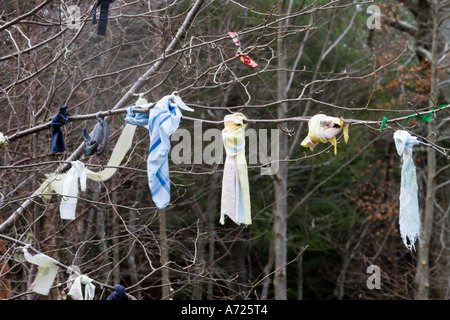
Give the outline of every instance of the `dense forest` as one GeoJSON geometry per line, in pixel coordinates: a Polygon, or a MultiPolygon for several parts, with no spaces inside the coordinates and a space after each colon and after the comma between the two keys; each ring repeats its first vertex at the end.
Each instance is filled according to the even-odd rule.
{"type": "Polygon", "coordinates": [[[173,0],[137,1],[5,0],[0,5],[0,300],[108,300],[120,285],[129,299],[146,300],[421,300],[450,298],[450,134],[450,0],[362,1],[314,0],[173,0]],[[417,188],[419,237],[404,243],[400,216],[405,167],[411,164],[417,188]],[[399,152],[393,134],[406,133],[416,142],[406,162],[399,152]],[[159,177],[151,181],[152,156],[166,150],[159,177]],[[313,126],[334,130],[333,136],[314,145],[313,126]],[[238,138],[244,151],[234,156],[226,142],[238,138]],[[155,123],[160,107],[170,121],[155,123]],[[153,139],[158,129],[161,136],[158,145],[153,139]],[[71,205],[73,217],[64,216],[71,205]],[[226,181],[236,181],[232,191],[226,181]]]}

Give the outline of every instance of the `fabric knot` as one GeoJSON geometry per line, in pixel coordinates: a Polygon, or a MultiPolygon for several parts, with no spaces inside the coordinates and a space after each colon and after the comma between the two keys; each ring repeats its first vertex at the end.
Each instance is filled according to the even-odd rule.
{"type": "Polygon", "coordinates": [[[115,285],[114,287],[114,291],[108,296],[107,300],[138,300],[132,296],[126,293],[126,289],[123,286],[119,285],[115,285]]]}
{"type": "Polygon", "coordinates": [[[337,142],[335,137],[343,128],[344,132],[344,139],[347,144],[348,140],[348,125],[345,124],[343,118],[331,117],[324,114],[319,114],[314,116],[308,121],[308,125],[309,129],[307,137],[302,141],[301,146],[308,147],[312,150],[320,143],[325,143],[329,142],[334,146],[334,150],[335,156],[337,153],[337,142]]]}
{"type": "Polygon", "coordinates": [[[92,279],[85,275],[78,275],[74,280],[71,287],[69,292],[67,293],[75,300],[83,300],[82,284],[83,285],[85,285],[84,300],[93,300],[95,293],[95,287],[92,283],[92,279]]]}
{"type": "Polygon", "coordinates": [[[59,112],[59,113],[52,117],[51,123],[52,131],[52,137],[51,148],[52,154],[65,151],[66,149],[64,141],[64,136],[61,127],[67,123],[71,114],[68,113],[68,106],[61,106],[59,112]]]}
{"type": "Polygon", "coordinates": [[[402,130],[399,130],[394,133],[394,140],[397,151],[397,152],[404,160],[406,156],[411,156],[412,154],[412,149],[414,145],[418,144],[417,138],[412,136],[406,131],[402,130]]]}

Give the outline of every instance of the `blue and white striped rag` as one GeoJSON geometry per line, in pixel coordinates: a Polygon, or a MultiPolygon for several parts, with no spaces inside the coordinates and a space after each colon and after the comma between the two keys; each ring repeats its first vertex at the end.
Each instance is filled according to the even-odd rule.
{"type": "Polygon", "coordinates": [[[170,183],[168,159],[168,155],[171,145],[170,136],[178,127],[181,121],[182,115],[179,106],[184,109],[193,111],[184,104],[178,96],[168,95],[159,100],[149,113],[133,113],[134,106],[129,107],[127,115],[125,119],[127,123],[148,127],[150,139],[150,147],[147,159],[147,167],[148,181],[153,201],[159,209],[164,209],[170,202],[170,183]],[[171,102],[172,98],[175,103],[171,102]]]}

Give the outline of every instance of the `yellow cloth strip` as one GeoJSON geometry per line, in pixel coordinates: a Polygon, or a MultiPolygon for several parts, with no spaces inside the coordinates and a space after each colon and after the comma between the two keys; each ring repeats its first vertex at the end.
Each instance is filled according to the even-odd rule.
{"type": "MultiPolygon", "coordinates": [[[[136,130],[136,126],[130,124],[126,124],[116,144],[105,169],[101,171],[97,172],[92,171],[86,168],[85,171],[87,178],[94,181],[103,181],[107,180],[113,176],[117,170],[117,166],[119,166],[132,145],[133,138],[136,130]]],[[[51,192],[53,191],[58,194],[63,195],[62,187],[66,174],[52,174],[46,175],[47,178],[35,193],[36,195],[40,195],[47,200],[51,199],[51,192]]]]}
{"type": "Polygon", "coordinates": [[[224,181],[222,191],[221,223],[224,224],[224,216],[228,215],[234,222],[238,224],[242,223],[247,225],[251,224],[251,211],[249,185],[248,179],[247,164],[245,156],[245,129],[246,125],[243,121],[247,118],[241,113],[235,113],[224,117],[224,128],[222,131],[224,146],[228,157],[233,155],[235,159],[236,172],[232,173],[224,172],[224,181]],[[227,181],[232,178],[232,174],[236,174],[237,181],[235,186],[236,194],[233,194],[227,181]],[[239,189],[240,184],[240,194],[238,194],[239,189]]]}

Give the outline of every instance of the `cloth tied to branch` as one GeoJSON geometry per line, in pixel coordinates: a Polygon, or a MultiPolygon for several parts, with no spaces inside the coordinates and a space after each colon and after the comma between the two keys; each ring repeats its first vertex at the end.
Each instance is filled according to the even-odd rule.
{"type": "Polygon", "coordinates": [[[64,136],[61,127],[67,123],[71,114],[68,113],[68,106],[61,106],[59,112],[59,113],[52,117],[51,123],[52,131],[52,135],[51,150],[53,155],[58,152],[62,152],[66,150],[64,140],[64,136]]]}
{"type": "Polygon", "coordinates": [[[95,125],[91,136],[84,127],[82,134],[85,141],[84,145],[85,153],[84,151],[85,156],[91,156],[95,153],[96,155],[100,155],[106,150],[108,143],[108,138],[109,132],[108,127],[105,121],[101,115],[101,112],[98,112],[96,116],[98,123],[95,125]]]}
{"type": "Polygon", "coordinates": [[[143,126],[149,129],[150,145],[147,160],[147,168],[148,182],[153,201],[159,209],[165,208],[170,202],[170,183],[168,159],[168,153],[171,146],[170,135],[178,128],[181,121],[182,115],[180,108],[190,111],[194,110],[186,106],[179,96],[172,94],[164,97],[158,101],[149,113],[134,113],[134,106],[128,108],[128,113],[125,119],[130,124],[143,126]]]}
{"type": "Polygon", "coordinates": [[[324,114],[317,114],[311,118],[308,122],[309,131],[307,137],[302,141],[301,145],[304,147],[310,147],[311,150],[320,143],[325,143],[329,142],[334,146],[334,150],[335,156],[337,153],[337,142],[335,136],[343,129],[345,143],[349,142],[348,141],[348,125],[344,123],[343,118],[331,117],[324,114]]]}
{"type": "Polygon", "coordinates": [[[114,291],[108,296],[107,300],[137,300],[135,297],[126,293],[126,288],[121,285],[115,285],[114,287],[114,291]]]}
{"type": "Polygon", "coordinates": [[[74,300],[88,300],[94,300],[93,299],[95,295],[95,286],[92,282],[93,280],[87,276],[85,275],[79,275],[74,279],[70,289],[68,293],[74,300]],[[84,284],[85,288],[84,295],[84,299],[83,298],[82,284],[83,286],[84,284]]]}
{"type": "Polygon", "coordinates": [[[258,64],[247,55],[245,55],[242,53],[241,46],[238,34],[235,32],[228,32],[229,37],[230,36],[234,43],[238,48],[237,52],[235,54],[236,57],[240,58],[240,59],[244,64],[254,68],[258,66],[258,64]]]}
{"type": "Polygon", "coordinates": [[[116,0],[98,0],[96,4],[94,5],[94,9],[92,23],[93,25],[97,24],[97,16],[96,18],[97,8],[99,4],[100,6],[100,10],[99,21],[98,25],[97,34],[101,35],[105,35],[106,33],[107,24],[109,11],[109,5],[116,0]]]}
{"type": "Polygon", "coordinates": [[[80,187],[82,191],[86,191],[86,179],[87,179],[85,167],[83,163],[78,160],[71,162],[72,167],[70,169],[65,175],[63,183],[62,195],[62,199],[60,205],[60,215],[62,219],[73,220],[75,219],[76,205],[77,205],[79,188],[78,186],[78,182],[80,183],[80,187]]]}
{"type": "Polygon", "coordinates": [[[416,171],[412,157],[412,150],[414,145],[418,144],[417,138],[412,136],[407,131],[399,130],[394,133],[393,137],[398,154],[402,158],[401,181],[399,201],[400,202],[399,217],[400,232],[404,245],[410,250],[414,249],[416,240],[420,240],[421,224],[418,200],[418,189],[416,171]]]}
{"type": "Polygon", "coordinates": [[[224,117],[224,128],[222,131],[222,135],[226,156],[224,167],[222,186],[220,223],[224,224],[226,215],[230,218],[237,224],[251,225],[251,211],[247,164],[245,156],[245,129],[246,125],[243,121],[247,118],[241,113],[235,113],[224,117]]]}
{"type": "Polygon", "coordinates": [[[35,280],[29,288],[32,291],[42,295],[48,295],[57,273],[58,269],[58,262],[54,259],[42,253],[37,254],[33,256],[28,252],[27,247],[22,248],[25,260],[29,262],[38,266],[38,271],[35,280]]]}

